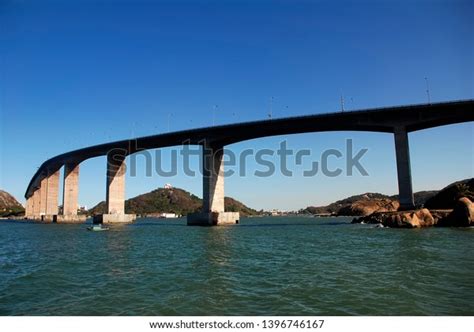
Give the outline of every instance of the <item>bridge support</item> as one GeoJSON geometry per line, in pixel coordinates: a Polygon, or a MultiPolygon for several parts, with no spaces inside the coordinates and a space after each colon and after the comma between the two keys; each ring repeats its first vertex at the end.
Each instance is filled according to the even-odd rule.
{"type": "Polygon", "coordinates": [[[24,218],[26,219],[30,219],[32,217],[33,211],[32,206],[32,202],[33,200],[31,196],[30,197],[26,199],[25,208],[25,214],[24,218]]]}
{"type": "MultiPolygon", "coordinates": [[[[38,191],[36,191],[26,200],[25,213],[25,219],[35,219],[35,199],[37,199],[38,198],[37,193],[35,197],[35,193],[38,191]]],[[[39,210],[38,213],[39,215],[39,210]]]]}
{"type": "Polygon", "coordinates": [[[394,131],[395,148],[396,152],[397,170],[398,178],[399,194],[400,210],[409,210],[414,208],[414,201],[412,185],[410,160],[408,135],[406,129],[398,127],[394,131]]]}
{"type": "Polygon", "coordinates": [[[43,221],[51,222],[55,220],[58,214],[58,202],[59,180],[59,170],[52,172],[48,172],[48,176],[42,180],[41,184],[42,188],[44,183],[45,187],[45,190],[41,192],[42,194],[41,198],[42,206],[44,205],[44,214],[42,214],[41,219],[43,221]],[[42,197],[44,192],[44,198],[42,197]]]}
{"type": "Polygon", "coordinates": [[[53,221],[60,223],[78,223],[85,222],[86,216],[77,214],[78,206],[79,178],[79,163],[75,162],[68,162],[64,164],[63,187],[63,205],[62,214],[57,215],[53,221]]]}
{"type": "Polygon", "coordinates": [[[39,188],[34,191],[32,197],[31,195],[32,201],[32,212],[31,219],[39,219],[40,217],[40,201],[41,199],[40,194],[40,190],[39,188]]]}
{"type": "Polygon", "coordinates": [[[240,216],[238,212],[225,212],[224,201],[224,177],[223,146],[214,146],[207,144],[203,144],[203,205],[202,212],[198,213],[189,214],[187,218],[187,225],[193,225],[208,226],[230,224],[238,224],[240,216]]]}
{"type": "Polygon", "coordinates": [[[40,203],[39,218],[41,221],[46,213],[47,193],[47,178],[43,178],[40,183],[40,187],[39,192],[40,190],[40,203]]]}
{"type": "Polygon", "coordinates": [[[107,212],[106,214],[94,216],[93,223],[129,223],[135,220],[136,216],[133,214],[125,214],[125,185],[126,165],[125,161],[126,155],[121,149],[119,152],[112,152],[107,155],[107,171],[106,194],[106,202],[107,212]]]}

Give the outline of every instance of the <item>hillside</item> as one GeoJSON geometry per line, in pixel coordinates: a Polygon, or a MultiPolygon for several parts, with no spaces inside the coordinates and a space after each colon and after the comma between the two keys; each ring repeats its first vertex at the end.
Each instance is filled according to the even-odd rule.
{"type": "MultiPolygon", "coordinates": [[[[318,207],[310,206],[300,211],[300,213],[321,214],[345,215],[350,216],[363,216],[368,215],[374,212],[386,212],[395,211],[399,208],[398,195],[390,196],[378,193],[366,193],[364,194],[356,195],[337,201],[326,206],[320,206],[318,207]]],[[[439,192],[437,191],[422,191],[414,193],[414,201],[416,206],[421,206],[425,204],[439,192]]]]}
{"type": "MultiPolygon", "coordinates": [[[[439,191],[435,190],[431,190],[433,191],[423,191],[415,192],[414,195],[414,202],[415,206],[422,206],[431,198],[436,195],[439,191]]],[[[398,200],[398,195],[393,195],[389,197],[394,200],[398,200]]]]}
{"type": "Polygon", "coordinates": [[[471,178],[455,182],[451,184],[444,188],[435,195],[426,201],[425,207],[429,209],[453,209],[458,199],[462,197],[467,197],[469,200],[474,201],[474,178],[471,178]]]}
{"type": "MultiPolygon", "coordinates": [[[[372,202],[379,202],[383,205],[389,204],[390,197],[386,195],[378,193],[366,193],[364,194],[356,195],[337,201],[326,206],[320,206],[318,207],[310,206],[300,211],[300,213],[321,214],[336,214],[353,215],[350,213],[355,213],[355,205],[359,205],[359,208],[372,202]],[[354,208],[350,207],[354,205],[354,208]]],[[[373,208],[375,208],[376,203],[374,203],[373,208]]],[[[358,212],[356,215],[361,215],[358,212]]]]}
{"type": "MultiPolygon", "coordinates": [[[[125,212],[135,214],[153,214],[165,212],[174,213],[181,215],[186,215],[189,213],[200,211],[202,204],[202,200],[196,196],[180,188],[167,189],[159,188],[148,193],[140,195],[125,201],[125,212]]],[[[226,211],[233,212],[240,212],[242,216],[254,215],[258,212],[246,206],[242,203],[230,197],[225,197],[225,205],[226,211]]],[[[106,206],[104,200],[88,211],[92,215],[105,213],[106,206]]]]}
{"type": "Polygon", "coordinates": [[[4,217],[20,215],[24,213],[24,209],[22,205],[11,195],[7,192],[2,190],[0,190],[0,217],[4,217]]]}
{"type": "Polygon", "coordinates": [[[230,197],[225,197],[225,201],[224,202],[225,206],[225,210],[228,212],[238,212],[243,216],[257,215],[259,212],[253,209],[248,207],[241,202],[234,199],[230,197]]]}

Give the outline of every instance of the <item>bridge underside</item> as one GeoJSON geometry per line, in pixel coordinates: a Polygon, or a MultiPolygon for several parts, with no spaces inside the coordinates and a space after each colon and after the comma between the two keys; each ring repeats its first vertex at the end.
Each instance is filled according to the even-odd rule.
{"type": "Polygon", "coordinates": [[[277,135],[330,131],[370,131],[390,133],[394,134],[398,180],[400,205],[401,209],[410,209],[414,208],[408,136],[408,132],[449,124],[474,121],[474,100],[464,101],[377,109],[349,112],[325,114],[244,123],[191,130],[126,140],[89,147],[60,155],[43,163],[31,180],[25,194],[26,201],[26,217],[43,221],[70,222],[83,222],[86,216],[78,214],[78,190],[79,166],[82,161],[98,156],[107,155],[106,213],[95,218],[96,222],[115,222],[120,223],[133,221],[136,216],[125,214],[124,204],[125,194],[125,157],[141,150],[181,145],[196,144],[203,146],[203,208],[201,212],[188,217],[188,225],[213,225],[237,223],[239,219],[238,214],[224,211],[224,183],[222,149],[226,145],[246,140],[277,135]],[[63,191],[63,210],[58,212],[58,195],[59,169],[64,166],[63,191]]]}

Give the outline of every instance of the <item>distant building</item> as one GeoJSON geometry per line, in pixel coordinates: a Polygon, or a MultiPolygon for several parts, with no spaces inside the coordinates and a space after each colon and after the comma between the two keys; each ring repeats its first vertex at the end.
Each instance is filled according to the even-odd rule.
{"type": "Polygon", "coordinates": [[[168,184],[165,184],[164,188],[167,189],[172,189],[173,188],[171,184],[167,183],[168,184]]]}
{"type": "Polygon", "coordinates": [[[179,216],[174,213],[160,213],[159,216],[159,218],[179,218],[177,217],[179,216]]]}
{"type": "Polygon", "coordinates": [[[269,211],[269,215],[274,216],[286,216],[290,213],[287,211],[276,209],[271,209],[273,210],[269,211]]]}

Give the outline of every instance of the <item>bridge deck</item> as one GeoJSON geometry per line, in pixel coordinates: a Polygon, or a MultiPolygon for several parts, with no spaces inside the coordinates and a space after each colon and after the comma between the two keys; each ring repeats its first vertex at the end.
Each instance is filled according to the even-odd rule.
{"type": "Polygon", "coordinates": [[[332,113],[326,113],[264,120],[208,127],[180,131],[112,142],[80,149],[62,154],[45,161],[37,171],[31,180],[25,194],[25,198],[29,198],[49,171],[53,172],[59,169],[67,162],[80,162],[98,156],[102,156],[115,149],[124,149],[128,155],[140,150],[191,144],[200,144],[204,141],[215,144],[226,145],[256,138],[280,135],[315,132],[336,131],[367,131],[393,133],[396,127],[404,127],[409,132],[438,126],[471,121],[474,121],[474,100],[464,100],[460,101],[378,108],[332,113]]]}

